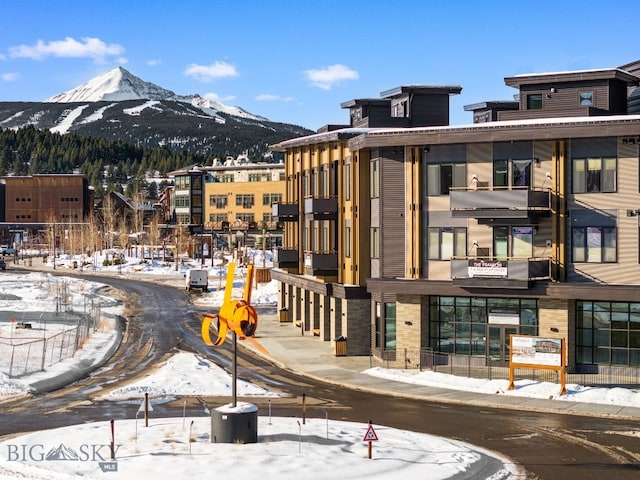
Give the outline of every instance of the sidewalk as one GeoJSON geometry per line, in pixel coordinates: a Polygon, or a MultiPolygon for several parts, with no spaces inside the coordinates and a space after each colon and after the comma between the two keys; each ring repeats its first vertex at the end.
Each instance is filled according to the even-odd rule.
{"type": "MultiPolygon", "coordinates": [[[[563,401],[513,396],[484,394],[480,393],[425,386],[384,379],[362,373],[373,366],[370,357],[352,357],[336,356],[332,354],[330,342],[325,342],[309,333],[301,334],[301,330],[292,323],[280,323],[276,314],[260,314],[255,338],[269,353],[268,358],[282,367],[311,378],[356,389],[394,396],[434,401],[452,404],[460,404],[509,409],[603,417],[627,418],[633,420],[640,418],[640,408],[605,404],[563,401]]],[[[246,340],[240,342],[241,348],[247,348],[259,355],[265,356],[251,342],[246,340]]]]}

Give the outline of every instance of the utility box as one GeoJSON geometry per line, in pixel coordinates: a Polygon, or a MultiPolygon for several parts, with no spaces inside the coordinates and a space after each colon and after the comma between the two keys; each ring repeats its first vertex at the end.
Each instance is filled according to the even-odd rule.
{"type": "Polygon", "coordinates": [[[280,323],[290,322],[291,321],[289,315],[288,309],[286,308],[282,308],[279,312],[279,319],[280,323]]]}
{"type": "Polygon", "coordinates": [[[345,337],[341,336],[334,340],[334,352],[335,356],[347,356],[347,340],[345,337]]]}
{"type": "Polygon", "coordinates": [[[235,406],[228,405],[216,408],[211,413],[211,443],[227,443],[240,444],[257,443],[258,437],[258,407],[249,403],[243,403],[235,406]]]}

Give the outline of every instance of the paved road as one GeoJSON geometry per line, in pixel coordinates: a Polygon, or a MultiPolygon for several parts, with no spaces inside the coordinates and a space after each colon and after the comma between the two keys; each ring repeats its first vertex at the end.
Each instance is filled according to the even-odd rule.
{"type": "MultiPolygon", "coordinates": [[[[358,373],[368,359],[348,357],[340,358],[332,356],[316,337],[302,336],[290,325],[280,325],[275,319],[275,312],[264,312],[260,319],[258,340],[272,350],[270,357],[259,356],[242,343],[239,354],[238,373],[241,378],[287,394],[282,398],[272,401],[253,399],[264,415],[270,408],[273,415],[303,415],[302,400],[304,394],[304,415],[362,422],[372,420],[377,424],[455,438],[507,456],[526,468],[529,479],[603,478],[638,479],[640,459],[640,424],[637,419],[559,414],[549,410],[518,405],[493,408],[489,402],[479,403],[477,397],[468,404],[454,397],[466,397],[460,392],[449,392],[447,399],[436,389],[423,389],[419,396],[414,388],[406,397],[402,391],[407,385],[377,379],[358,373]]],[[[229,345],[216,349],[205,347],[199,337],[201,309],[193,305],[182,289],[117,277],[103,280],[127,293],[128,312],[123,346],[110,364],[78,382],[47,394],[40,395],[28,402],[4,406],[2,432],[7,433],[46,428],[80,422],[133,417],[131,404],[90,401],[103,391],[140,374],[176,349],[198,352],[229,369],[232,353],[229,345]]],[[[229,402],[224,398],[188,398],[189,415],[203,414],[203,405],[213,407],[229,402]]],[[[182,414],[183,398],[172,403],[154,406],[155,416],[178,416],[182,414]]]]}

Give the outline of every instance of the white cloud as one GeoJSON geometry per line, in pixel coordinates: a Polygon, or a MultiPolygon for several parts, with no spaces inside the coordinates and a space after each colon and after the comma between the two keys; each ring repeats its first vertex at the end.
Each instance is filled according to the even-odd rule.
{"type": "Polygon", "coordinates": [[[10,82],[18,80],[21,76],[17,73],[9,72],[5,73],[0,74],[0,78],[2,78],[2,80],[6,82],[10,82]]]}
{"type": "Polygon", "coordinates": [[[157,59],[151,59],[146,62],[148,66],[156,66],[161,64],[162,62],[161,60],[157,59]]]}
{"type": "Polygon", "coordinates": [[[355,80],[359,78],[358,72],[344,65],[339,64],[335,64],[324,68],[307,70],[303,72],[312,85],[328,91],[334,86],[345,80],[355,80]]]}
{"type": "Polygon", "coordinates": [[[235,66],[221,61],[217,61],[210,65],[206,65],[190,64],[185,70],[183,74],[203,82],[209,82],[218,78],[235,77],[239,76],[235,66]]]}
{"type": "Polygon", "coordinates": [[[1,53],[0,54],[0,61],[3,61],[7,59],[6,55],[5,55],[1,53]]]}
{"type": "Polygon", "coordinates": [[[294,98],[289,96],[290,97],[283,97],[278,95],[266,94],[261,94],[254,97],[255,100],[260,101],[275,101],[290,102],[294,101],[294,98]]]}
{"type": "Polygon", "coordinates": [[[222,102],[226,102],[237,99],[236,98],[236,96],[232,95],[228,95],[224,97],[222,97],[216,93],[210,92],[211,93],[207,93],[202,96],[206,99],[214,101],[222,102]]]}
{"type": "Polygon", "coordinates": [[[47,57],[82,58],[91,58],[97,61],[102,61],[109,56],[121,55],[125,50],[121,45],[115,44],[108,44],[97,38],[85,37],[78,41],[71,37],[67,37],[63,40],[48,42],[38,40],[35,45],[22,45],[14,46],[9,48],[11,57],[30,58],[34,60],[42,60],[47,57]]]}

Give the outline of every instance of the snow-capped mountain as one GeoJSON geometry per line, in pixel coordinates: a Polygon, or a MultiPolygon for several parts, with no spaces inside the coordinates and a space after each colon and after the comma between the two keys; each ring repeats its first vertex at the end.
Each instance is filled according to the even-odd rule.
{"type": "Polygon", "coordinates": [[[61,93],[49,98],[44,102],[63,103],[111,101],[142,100],[164,100],[185,102],[200,108],[209,110],[210,114],[215,115],[220,112],[236,116],[255,120],[268,121],[266,118],[251,114],[240,107],[224,105],[220,102],[206,99],[197,94],[193,95],[179,96],[172,91],[141,79],[122,67],[117,67],[92,79],[85,83],[71,90],[61,93]]]}
{"type": "Polygon", "coordinates": [[[29,126],[62,134],[72,133],[119,141],[141,147],[161,147],[194,153],[236,156],[247,150],[255,156],[267,153],[269,145],[314,132],[300,126],[270,121],[236,106],[230,106],[196,95],[180,95],[137,77],[122,67],[118,67],[98,76],[71,90],[54,96],[43,102],[0,102],[0,129],[17,129],[29,126]]]}

